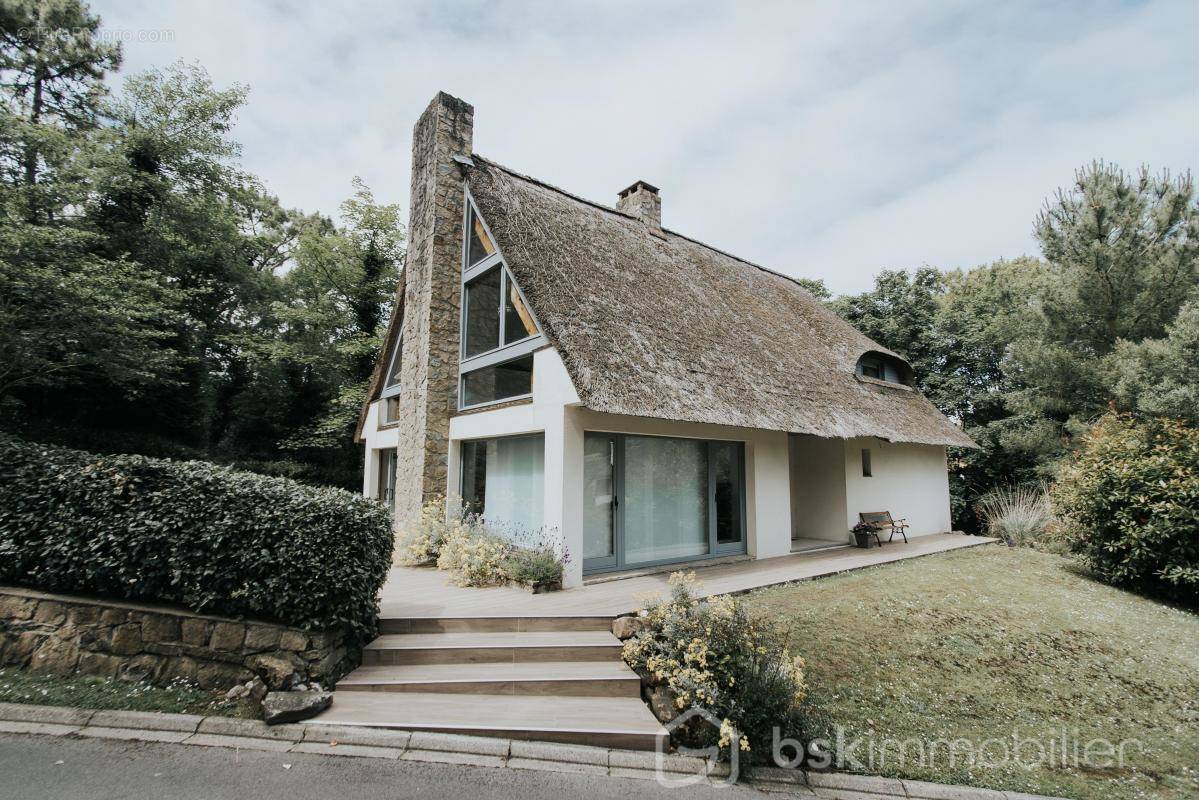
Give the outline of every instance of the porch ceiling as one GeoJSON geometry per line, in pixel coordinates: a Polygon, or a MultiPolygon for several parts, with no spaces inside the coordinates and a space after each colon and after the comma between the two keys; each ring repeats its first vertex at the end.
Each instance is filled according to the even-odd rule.
{"type": "MultiPolygon", "coordinates": [[[[605,582],[537,596],[511,587],[463,588],[450,585],[447,574],[431,568],[393,568],[381,594],[381,611],[384,618],[455,617],[614,616],[637,609],[637,600],[648,593],[666,593],[669,572],[605,582]]],[[[909,543],[892,543],[870,549],[846,548],[695,568],[704,595],[740,592],[760,587],[800,580],[997,541],[990,538],[953,534],[940,534],[915,538],[909,543]]]]}

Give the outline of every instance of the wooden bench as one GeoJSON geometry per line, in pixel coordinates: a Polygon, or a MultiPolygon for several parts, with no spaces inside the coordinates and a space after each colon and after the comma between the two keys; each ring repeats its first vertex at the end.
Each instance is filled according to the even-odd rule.
{"type": "Polygon", "coordinates": [[[876,540],[882,546],[876,534],[880,531],[889,529],[890,533],[888,540],[890,542],[896,532],[900,533],[905,543],[907,543],[906,530],[909,526],[905,519],[894,520],[888,510],[878,512],[859,512],[860,521],[871,526],[875,532],[876,540]]]}

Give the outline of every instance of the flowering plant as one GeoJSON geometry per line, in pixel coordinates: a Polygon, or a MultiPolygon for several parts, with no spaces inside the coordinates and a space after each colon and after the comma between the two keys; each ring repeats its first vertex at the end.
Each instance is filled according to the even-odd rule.
{"type": "Polygon", "coordinates": [[[552,586],[561,583],[563,568],[570,558],[554,546],[556,540],[545,531],[528,532],[490,524],[479,515],[468,511],[457,496],[435,497],[425,503],[416,519],[401,527],[395,555],[396,562],[409,566],[436,565],[440,570],[451,572],[453,582],[461,586],[492,586],[510,582],[525,585],[552,586]]]}
{"type": "Polygon", "coordinates": [[[742,602],[726,595],[699,600],[694,573],[676,573],[670,577],[671,598],[651,603],[641,613],[647,628],[624,644],[624,659],[632,666],[648,673],[652,680],[669,688],[680,711],[695,705],[723,720],[719,730],[699,732],[697,744],[717,744],[727,753],[733,746],[744,752],[768,753],[776,725],[784,735],[798,733],[800,706],[807,692],[803,658],[789,654],[786,641],[769,626],[751,616],[742,602]]]}

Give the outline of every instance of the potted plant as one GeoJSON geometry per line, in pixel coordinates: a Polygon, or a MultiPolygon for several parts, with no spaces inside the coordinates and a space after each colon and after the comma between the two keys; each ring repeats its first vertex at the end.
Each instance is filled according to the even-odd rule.
{"type": "Polygon", "coordinates": [[[870,544],[871,538],[876,536],[874,526],[869,523],[863,522],[859,522],[852,527],[851,531],[854,535],[856,546],[860,548],[870,548],[870,544]]]}

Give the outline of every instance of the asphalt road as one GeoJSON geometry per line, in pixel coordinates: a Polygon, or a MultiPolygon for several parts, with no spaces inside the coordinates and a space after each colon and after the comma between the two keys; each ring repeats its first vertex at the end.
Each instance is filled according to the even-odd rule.
{"type": "Polygon", "coordinates": [[[200,798],[207,800],[257,800],[264,798],[331,800],[414,798],[518,798],[522,800],[599,800],[605,798],[740,798],[764,796],[748,787],[690,786],[684,789],[666,788],[652,781],[374,759],[249,751],[170,744],[159,744],[27,735],[0,734],[0,800],[108,800],[200,798]]]}

